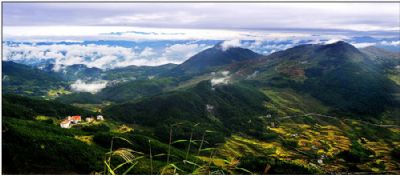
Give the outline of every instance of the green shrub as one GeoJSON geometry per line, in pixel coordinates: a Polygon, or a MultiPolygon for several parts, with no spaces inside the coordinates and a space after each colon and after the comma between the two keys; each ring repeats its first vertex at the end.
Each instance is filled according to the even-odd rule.
{"type": "Polygon", "coordinates": [[[342,158],[343,158],[347,161],[351,162],[355,162],[359,163],[361,162],[365,162],[371,159],[370,156],[375,154],[374,153],[372,150],[366,148],[362,145],[356,141],[353,141],[349,151],[343,151],[337,155],[342,158]]]}
{"type": "Polygon", "coordinates": [[[94,125],[83,126],[82,129],[82,130],[88,132],[106,132],[110,131],[110,128],[104,124],[96,124],[94,125]]]}
{"type": "Polygon", "coordinates": [[[397,147],[395,148],[391,151],[391,156],[395,159],[399,161],[400,161],[400,148],[397,147]]]}
{"type": "Polygon", "coordinates": [[[246,169],[256,173],[262,174],[266,173],[271,174],[311,174],[320,173],[320,170],[312,168],[302,165],[291,162],[290,161],[280,160],[276,158],[272,157],[265,157],[248,155],[248,156],[243,157],[240,159],[240,163],[238,166],[246,169]],[[265,172],[263,172],[267,170],[269,171],[265,172]]]}
{"type": "Polygon", "coordinates": [[[282,145],[283,143],[283,146],[290,148],[295,148],[299,145],[298,144],[297,140],[289,139],[287,140],[283,140],[282,145]]]}

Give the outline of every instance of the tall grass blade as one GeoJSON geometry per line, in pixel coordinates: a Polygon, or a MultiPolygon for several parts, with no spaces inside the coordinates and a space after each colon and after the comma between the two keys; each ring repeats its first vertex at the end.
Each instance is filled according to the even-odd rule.
{"type": "Polygon", "coordinates": [[[149,138],[148,142],[149,140],[149,151],[150,161],[151,175],[153,175],[153,165],[152,152],[151,145],[151,141],[149,138]]]}
{"type": "Polygon", "coordinates": [[[112,173],[110,174],[115,175],[117,175],[115,173],[107,162],[108,161],[104,161],[104,162],[107,167],[107,171],[108,169],[107,174],[112,173]],[[109,172],[110,173],[108,173],[108,172],[109,172]]]}
{"type": "Polygon", "coordinates": [[[138,162],[133,163],[123,174],[122,172],[122,175],[126,175],[138,162]]]}
{"type": "Polygon", "coordinates": [[[133,143],[127,139],[126,139],[122,137],[114,136],[114,138],[117,138],[123,140],[132,145],[133,145],[133,143]]]}
{"type": "Polygon", "coordinates": [[[169,140],[168,150],[167,159],[167,164],[169,164],[170,154],[171,145],[172,139],[172,126],[170,127],[169,140]]]}
{"type": "Polygon", "coordinates": [[[187,160],[183,160],[184,163],[187,163],[198,167],[202,167],[201,166],[193,162],[187,160]]]}
{"type": "Polygon", "coordinates": [[[188,142],[188,140],[177,140],[173,142],[172,143],[172,144],[184,142],[188,142]]]}

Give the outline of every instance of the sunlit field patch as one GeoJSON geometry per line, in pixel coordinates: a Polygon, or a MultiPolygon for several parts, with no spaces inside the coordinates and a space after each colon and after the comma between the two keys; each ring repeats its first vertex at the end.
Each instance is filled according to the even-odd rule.
{"type": "Polygon", "coordinates": [[[93,135],[87,136],[80,136],[76,135],[75,137],[74,135],[74,138],[83,142],[89,145],[92,145],[93,143],[93,135]]]}
{"type": "Polygon", "coordinates": [[[63,88],[58,88],[60,89],[52,89],[48,91],[47,95],[52,98],[57,97],[61,95],[64,95],[72,93],[72,92],[67,90],[63,88]]]}

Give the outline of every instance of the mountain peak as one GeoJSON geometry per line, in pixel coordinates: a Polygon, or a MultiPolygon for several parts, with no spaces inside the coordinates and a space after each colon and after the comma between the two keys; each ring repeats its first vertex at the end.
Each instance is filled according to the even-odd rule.
{"type": "Polygon", "coordinates": [[[356,48],[352,45],[346,42],[342,41],[337,41],[337,42],[330,44],[323,45],[322,48],[326,49],[327,48],[336,50],[340,50],[345,51],[343,50],[351,51],[355,51],[359,52],[357,48],[356,48]]]}
{"type": "Polygon", "coordinates": [[[232,43],[225,44],[222,42],[217,44],[213,47],[200,52],[197,54],[191,57],[186,61],[177,67],[176,69],[187,73],[199,73],[214,67],[226,65],[237,62],[259,58],[263,56],[248,49],[239,47],[239,46],[232,43]]]}
{"type": "Polygon", "coordinates": [[[343,41],[340,41],[330,44],[323,45],[316,50],[317,52],[326,54],[326,56],[327,56],[344,59],[342,58],[348,58],[355,61],[356,60],[361,61],[359,60],[363,58],[363,54],[357,48],[350,44],[343,41]]]}

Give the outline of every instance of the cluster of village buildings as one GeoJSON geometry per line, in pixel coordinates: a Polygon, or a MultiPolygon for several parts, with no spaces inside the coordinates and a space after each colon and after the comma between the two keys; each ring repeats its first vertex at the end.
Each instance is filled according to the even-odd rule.
{"type": "MultiPolygon", "coordinates": [[[[63,128],[69,128],[74,125],[80,123],[82,121],[81,116],[69,116],[67,117],[60,123],[60,127],[63,128]]],[[[92,117],[86,117],[85,120],[87,122],[92,122],[96,120],[100,121],[104,120],[104,117],[102,115],[98,115],[96,118],[92,117]]]]}

